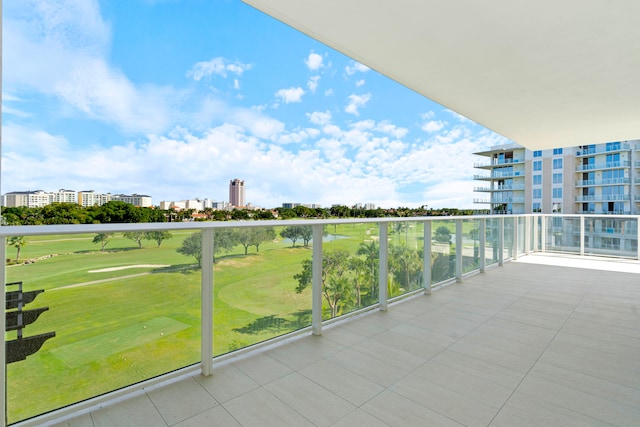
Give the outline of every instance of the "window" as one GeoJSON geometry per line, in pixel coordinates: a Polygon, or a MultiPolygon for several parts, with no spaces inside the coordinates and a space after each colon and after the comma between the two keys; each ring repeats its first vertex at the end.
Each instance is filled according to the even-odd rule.
{"type": "Polygon", "coordinates": [[[562,169],[563,159],[559,158],[561,159],[553,159],[553,169],[562,169]]]}
{"type": "Polygon", "coordinates": [[[554,199],[558,198],[562,198],[562,188],[553,188],[552,191],[552,196],[554,199]]]}
{"type": "Polygon", "coordinates": [[[561,148],[556,148],[554,149],[553,150],[553,155],[559,155],[563,153],[563,149],[561,148]]]}
{"type": "Polygon", "coordinates": [[[537,150],[533,152],[533,157],[540,157],[542,156],[542,152],[541,150],[537,150]]]}
{"type": "Polygon", "coordinates": [[[620,165],[620,153],[615,153],[617,154],[610,154],[606,155],[606,162],[607,166],[615,166],[620,165]]]}
{"type": "Polygon", "coordinates": [[[552,177],[553,179],[553,183],[556,184],[561,184],[562,182],[562,173],[554,173],[552,177]]]}
{"type": "Polygon", "coordinates": [[[606,143],[606,148],[605,146],[606,151],[610,151],[619,150],[621,149],[621,146],[620,142],[610,142],[606,143]]]}
{"type": "Polygon", "coordinates": [[[538,175],[540,174],[536,175],[533,175],[533,185],[541,185],[542,183],[542,175],[538,175]]]}
{"type": "Polygon", "coordinates": [[[535,202],[532,204],[532,208],[533,212],[541,212],[541,203],[539,202],[535,202]]]}
{"type": "Polygon", "coordinates": [[[533,189],[533,199],[541,199],[542,197],[542,189],[533,189]]]}
{"type": "Polygon", "coordinates": [[[533,169],[534,171],[538,171],[542,170],[542,161],[534,161],[533,164],[533,169]]]}

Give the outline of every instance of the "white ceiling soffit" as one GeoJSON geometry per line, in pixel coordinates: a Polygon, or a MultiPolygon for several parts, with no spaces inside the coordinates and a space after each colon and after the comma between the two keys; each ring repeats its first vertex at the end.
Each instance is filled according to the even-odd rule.
{"type": "Polygon", "coordinates": [[[452,110],[524,146],[539,149],[634,139],[640,138],[640,0],[491,0],[242,0],[245,2],[452,110]]]}

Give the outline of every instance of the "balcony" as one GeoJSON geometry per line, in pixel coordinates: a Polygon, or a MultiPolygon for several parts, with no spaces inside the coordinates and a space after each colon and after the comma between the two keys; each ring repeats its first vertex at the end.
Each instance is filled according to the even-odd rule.
{"type": "Polygon", "coordinates": [[[580,157],[591,156],[596,154],[607,153],[611,153],[625,151],[631,151],[631,144],[617,144],[619,145],[607,146],[601,146],[577,151],[575,156],[580,157]]]}
{"type": "Polygon", "coordinates": [[[500,185],[493,187],[474,187],[474,192],[489,192],[510,191],[523,191],[524,189],[524,185],[508,185],[498,186],[500,185]]]}
{"type": "MultiPolygon", "coordinates": [[[[638,264],[635,260],[571,257],[565,253],[588,254],[596,250],[576,241],[572,231],[587,220],[576,216],[529,216],[351,220],[176,224],[137,224],[1,228],[2,235],[61,236],[31,243],[38,248],[67,241],[88,264],[96,279],[45,291],[50,309],[35,325],[43,330],[55,326],[58,339],[75,337],[116,355],[112,365],[104,365],[106,353],[86,365],[80,359],[85,349],[70,341],[63,350],[53,341],[25,361],[8,365],[7,408],[17,425],[180,425],[352,425],[360,423],[481,425],[529,422],[637,424],[640,419],[637,365],[637,315],[630,309],[640,303],[637,281],[638,264]],[[311,226],[314,238],[308,248],[290,248],[288,241],[259,248],[261,254],[275,253],[275,259],[310,260],[311,284],[295,304],[307,311],[295,325],[289,311],[277,312],[275,306],[297,295],[282,288],[266,301],[270,288],[260,285],[272,279],[255,277],[258,256],[220,255],[214,269],[212,243],[224,235],[223,231],[300,225],[311,226]],[[322,294],[331,291],[321,283],[322,259],[335,248],[353,249],[350,239],[370,245],[377,241],[378,298],[366,307],[339,310],[333,318],[322,294]],[[167,259],[173,266],[142,267],[142,258],[155,263],[160,254],[152,248],[91,255],[81,248],[87,233],[155,230],[159,227],[183,239],[199,230],[203,251],[201,270],[167,259]],[[422,266],[407,285],[395,283],[395,250],[401,246],[422,252],[422,266]],[[218,335],[236,316],[245,319],[246,335],[259,341],[225,346],[218,335]],[[118,322],[131,326],[146,325],[154,337],[147,342],[144,333],[133,329],[140,352],[123,344],[112,330],[118,322]],[[16,420],[17,393],[35,404],[47,398],[50,408],[16,420]],[[15,382],[16,369],[37,372],[46,388],[26,391],[15,382]],[[129,377],[129,384],[95,396],[81,393],[115,376],[129,377]],[[253,321],[241,311],[228,309],[236,301],[264,314],[253,321]],[[129,270],[117,272],[106,260],[121,256],[132,263],[129,270]],[[61,402],[68,381],[79,394],[76,402],[61,402]],[[56,380],[51,364],[64,362],[63,376],[56,380]],[[95,295],[103,285],[110,290],[110,299],[95,295]],[[141,313],[153,314],[150,320],[130,321],[141,313]],[[442,226],[452,231],[448,241],[439,235],[442,226]],[[95,319],[100,304],[111,311],[95,319]],[[129,302],[137,311],[117,305],[129,302]],[[188,326],[195,325],[195,336],[188,326]]],[[[25,266],[64,263],[64,254],[25,266]]],[[[15,277],[22,267],[8,267],[9,278],[15,277]]],[[[636,253],[620,250],[621,257],[638,258],[636,253]]],[[[72,280],[84,280],[77,270],[72,280]]]]}
{"type": "Polygon", "coordinates": [[[516,164],[524,162],[520,159],[492,159],[490,163],[474,163],[474,168],[493,169],[491,168],[502,166],[516,164]]]}
{"type": "Polygon", "coordinates": [[[630,194],[603,194],[601,195],[588,195],[576,196],[576,202],[588,202],[592,201],[596,202],[609,201],[619,201],[630,200],[630,194]]]}
{"type": "Polygon", "coordinates": [[[588,180],[582,180],[576,181],[576,186],[579,187],[596,186],[613,185],[630,184],[630,178],[610,178],[608,179],[602,179],[594,180],[596,179],[588,180]]]}
{"type": "Polygon", "coordinates": [[[603,163],[599,163],[583,164],[577,165],[576,170],[577,172],[584,171],[600,170],[609,169],[614,169],[619,168],[630,167],[630,161],[616,161],[603,163]]]}

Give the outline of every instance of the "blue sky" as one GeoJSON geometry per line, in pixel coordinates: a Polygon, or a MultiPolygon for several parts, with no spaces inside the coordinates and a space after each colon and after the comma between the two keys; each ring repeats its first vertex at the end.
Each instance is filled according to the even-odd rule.
{"type": "Polygon", "coordinates": [[[248,203],[273,208],[284,202],[331,204],[373,203],[381,207],[416,206],[474,208],[473,203],[474,152],[509,141],[236,0],[138,0],[116,1],[68,0],[5,0],[3,6],[3,101],[2,194],[10,191],[67,189],[117,193],[142,193],[151,195],[154,202],[195,198],[227,200],[229,179],[244,178],[248,203]]]}

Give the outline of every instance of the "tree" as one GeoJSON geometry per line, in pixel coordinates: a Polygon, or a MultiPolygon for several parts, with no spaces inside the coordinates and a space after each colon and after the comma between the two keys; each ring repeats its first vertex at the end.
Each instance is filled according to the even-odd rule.
{"type": "Polygon", "coordinates": [[[182,242],[181,246],[176,249],[177,252],[186,256],[193,256],[198,263],[198,267],[201,268],[202,250],[202,232],[197,232],[189,236],[182,242]]]}
{"type": "Polygon", "coordinates": [[[303,243],[304,247],[308,247],[309,243],[311,240],[313,235],[313,231],[311,226],[299,226],[299,234],[303,241],[303,243]]]}
{"type": "Polygon", "coordinates": [[[378,298],[379,266],[379,245],[374,241],[366,243],[361,243],[355,255],[364,256],[364,259],[367,271],[367,282],[371,285],[368,293],[370,302],[373,303],[378,298]]]}
{"type": "MultiPolygon", "coordinates": [[[[353,302],[353,293],[354,289],[351,285],[349,255],[347,251],[341,250],[337,251],[329,251],[323,253],[321,283],[322,281],[322,293],[330,309],[331,318],[336,317],[341,310],[353,302]]],[[[312,260],[306,258],[302,263],[302,271],[293,277],[299,282],[296,288],[296,293],[300,293],[312,283],[312,260]]]]}
{"type": "Polygon", "coordinates": [[[122,236],[133,241],[137,243],[139,249],[143,248],[142,247],[142,241],[144,238],[144,232],[125,232],[122,236]]]}
{"type": "Polygon", "coordinates": [[[147,240],[152,240],[156,241],[158,249],[160,247],[163,240],[167,240],[173,237],[173,235],[168,231],[151,231],[149,232],[145,232],[144,235],[144,239],[147,240]]]}
{"type": "Polygon", "coordinates": [[[422,269],[422,262],[417,252],[404,245],[390,247],[389,262],[389,269],[396,281],[404,287],[405,291],[410,290],[412,283],[416,283],[416,287],[420,286],[417,282],[419,278],[419,274],[422,269]]]}
{"type": "Polygon", "coordinates": [[[244,254],[248,255],[248,249],[251,245],[256,247],[256,252],[258,252],[260,244],[265,241],[273,240],[275,237],[275,231],[270,227],[252,227],[250,228],[242,228],[236,229],[235,234],[236,242],[244,247],[244,254]]]}
{"type": "Polygon", "coordinates": [[[444,243],[449,243],[451,240],[451,232],[448,227],[444,226],[439,226],[436,230],[434,238],[437,242],[444,243]]]}
{"type": "Polygon", "coordinates": [[[18,261],[20,256],[20,254],[22,247],[26,246],[27,242],[27,240],[25,236],[11,236],[8,240],[8,245],[16,248],[17,251],[16,256],[16,261],[18,261]]]}
{"type": "Polygon", "coordinates": [[[105,248],[111,238],[112,236],[113,238],[113,233],[99,233],[95,235],[92,242],[95,244],[96,243],[100,243],[101,245],[101,251],[104,251],[105,248]]]}
{"type": "Polygon", "coordinates": [[[295,247],[295,245],[296,241],[300,239],[302,237],[301,235],[301,231],[300,226],[289,226],[283,228],[280,233],[280,236],[286,239],[288,239],[292,241],[292,246],[295,247]]]}

